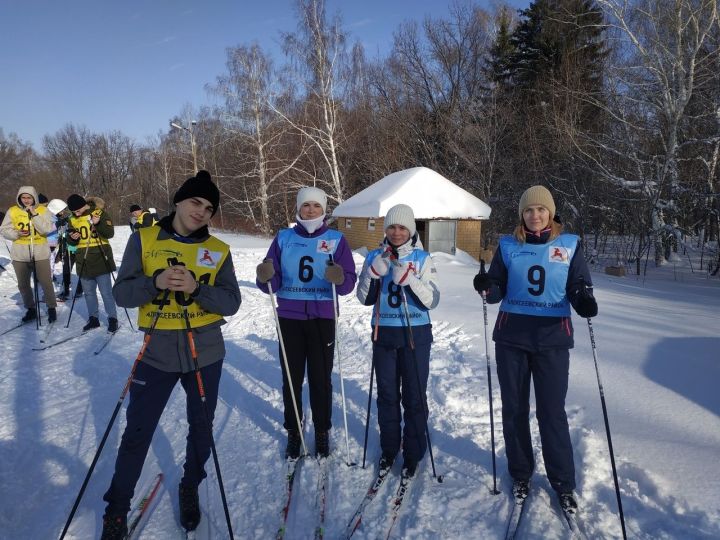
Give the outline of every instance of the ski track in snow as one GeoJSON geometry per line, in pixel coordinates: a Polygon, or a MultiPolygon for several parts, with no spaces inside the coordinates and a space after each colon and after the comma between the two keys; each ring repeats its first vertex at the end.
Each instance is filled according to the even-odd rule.
{"type": "MultiPolygon", "coordinates": [[[[715,463],[697,464],[697,456],[719,455],[718,398],[679,392],[668,383],[677,369],[709,368],[718,348],[718,282],[691,281],[687,283],[621,280],[594,272],[601,313],[594,323],[603,379],[613,437],[628,535],[634,538],[720,538],[720,513],[716,503],[702,507],[697,500],[718,501],[720,486],[714,471],[706,481],[707,497],[683,498],[687,486],[668,480],[672,473],[653,466],[651,459],[640,464],[643,455],[677,453],[678,468],[701,477],[715,463]],[[657,335],[668,339],[703,338],[704,363],[679,365],[666,356],[652,362],[665,342],[657,335]],[[655,436],[637,428],[669,411],[644,403],[649,391],[683,410],[665,417],[666,430],[655,436]],[[627,358],[637,358],[636,366],[628,367],[627,358]]],[[[92,354],[101,334],[85,336],[45,351],[30,351],[40,340],[34,326],[22,328],[2,337],[4,371],[0,376],[0,495],[5,503],[0,511],[0,538],[49,538],[58,537],[141,345],[140,333],[132,333],[120,309],[121,331],[98,357],[92,354]]],[[[490,342],[499,495],[490,494],[493,483],[486,367],[481,303],[469,284],[477,268],[448,255],[436,256],[443,298],[433,317],[434,336],[428,392],[429,424],[437,473],[445,476],[442,484],[433,479],[429,455],[423,462],[394,531],[394,538],[502,538],[511,502],[502,433],[500,395],[490,342]]],[[[221,233],[230,244],[244,302],[224,328],[227,349],[214,432],[235,538],[273,538],[281,522],[280,513],[285,495],[282,414],[277,338],[268,296],[254,286],[255,267],[265,254],[270,240],[221,233]]],[[[341,298],[338,347],[333,378],[334,402],[325,538],[339,537],[374,476],[380,451],[374,397],[371,411],[367,466],[361,469],[371,350],[370,308],[360,305],[353,294],[341,298]],[[352,467],[347,466],[338,363],[343,367],[352,467]]],[[[619,538],[620,526],[590,346],[584,321],[575,318],[576,348],[572,354],[568,412],[575,455],[582,523],[589,538],[619,538]]],[[[177,487],[182,471],[186,432],[184,391],[178,384],[159,423],[136,493],[160,471],[166,477],[140,538],[167,539],[179,537],[177,487]]],[[[104,506],[101,496],[108,487],[124,423],[124,405],[106,444],[67,537],[79,539],[99,537],[104,506]]],[[[567,538],[556,498],[545,476],[535,420],[531,425],[538,464],[520,533],[523,538],[567,538]]],[[[297,474],[286,539],[311,538],[316,525],[315,490],[318,466],[313,458],[304,458],[297,474]]],[[[200,489],[203,518],[198,538],[227,538],[227,530],[212,456],[206,466],[208,477],[200,489]]],[[[399,482],[400,457],[353,538],[385,537],[389,505],[399,482]]],[[[0,316],[0,328],[8,328],[21,314],[16,285],[9,273],[0,274],[0,289],[5,307],[0,316]]],[[[70,329],[64,329],[71,303],[61,304],[51,342],[82,328],[86,313],[83,299],[77,299],[70,329]]],[[[128,228],[119,226],[112,242],[118,265],[128,236],[128,228]]],[[[305,437],[309,452],[314,453],[313,424],[308,417],[305,437]]],[[[498,306],[488,306],[490,333],[498,306]]],[[[305,416],[311,416],[304,388],[305,416]]],[[[359,271],[363,257],[355,255],[359,271]]]]}

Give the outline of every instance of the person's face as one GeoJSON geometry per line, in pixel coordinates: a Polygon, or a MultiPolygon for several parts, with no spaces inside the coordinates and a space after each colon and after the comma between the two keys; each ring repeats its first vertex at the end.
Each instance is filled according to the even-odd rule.
{"type": "Polygon", "coordinates": [[[317,202],[311,201],[307,201],[301,205],[299,211],[299,215],[301,219],[305,220],[309,220],[317,218],[321,216],[324,212],[321,204],[317,202]]]}
{"type": "Polygon", "coordinates": [[[394,224],[388,227],[385,232],[388,239],[390,243],[394,246],[399,246],[407,242],[410,238],[410,230],[403,226],[394,224]]]}
{"type": "Polygon", "coordinates": [[[526,208],[523,212],[523,219],[527,229],[533,232],[538,232],[547,228],[550,218],[549,210],[543,206],[539,205],[533,205],[526,208]]]}
{"type": "Polygon", "coordinates": [[[136,218],[139,217],[142,211],[140,210],[136,210],[132,212],[131,211],[131,215],[136,218]]]}
{"type": "Polygon", "coordinates": [[[33,205],[35,201],[33,196],[29,194],[25,193],[24,193],[20,195],[20,200],[24,207],[28,207],[33,205]]]}
{"type": "Polygon", "coordinates": [[[176,208],[176,218],[173,223],[175,230],[182,235],[185,236],[196,231],[204,226],[208,225],[212,217],[214,206],[207,200],[200,197],[193,197],[183,200],[177,203],[176,208]]]}

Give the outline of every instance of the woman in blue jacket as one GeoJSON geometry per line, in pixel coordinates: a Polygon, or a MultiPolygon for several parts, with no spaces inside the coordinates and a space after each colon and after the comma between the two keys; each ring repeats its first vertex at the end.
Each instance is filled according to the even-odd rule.
{"type": "Polygon", "coordinates": [[[565,406],[569,374],[569,351],[574,345],[570,306],[583,318],[597,315],[597,304],[592,293],[592,283],[578,236],[562,233],[562,226],[555,218],[555,205],[552,195],[545,187],[537,185],[524,191],[519,204],[519,223],[513,235],[502,238],[493,258],[489,273],[476,275],[473,286],[493,304],[502,301],[493,334],[502,402],[503,431],[510,475],[513,479],[513,494],[522,500],[526,497],[535,464],[530,434],[529,401],[531,378],[534,384],[537,416],[546,471],[551,485],[557,493],[563,511],[576,512],[574,460],[565,406]]]}

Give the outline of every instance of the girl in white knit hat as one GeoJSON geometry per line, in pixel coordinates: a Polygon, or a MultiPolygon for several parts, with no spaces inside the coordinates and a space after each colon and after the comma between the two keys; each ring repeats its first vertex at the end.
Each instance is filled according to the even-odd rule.
{"type": "Polygon", "coordinates": [[[373,306],[373,363],[377,384],[377,400],[381,447],[380,474],[386,474],[401,448],[403,455],[403,477],[412,477],[426,451],[427,407],[426,391],[429,372],[430,347],[433,340],[429,311],[437,306],[440,298],[435,267],[429,253],[423,249],[417,234],[413,210],[408,205],[400,204],[389,209],[384,219],[385,237],[380,247],[367,255],[358,283],[357,297],[364,305],[373,306]]]}
{"type": "Polygon", "coordinates": [[[351,249],[342,233],[328,228],[326,222],[327,197],[323,190],[315,187],[306,187],[299,190],[297,197],[297,223],[293,228],[281,230],[274,239],[263,262],[257,267],[256,282],[261,291],[268,293],[270,285],[278,300],[278,318],[290,373],[288,380],[281,346],[279,351],[283,380],[284,426],[288,434],[285,457],[291,460],[297,459],[301,451],[301,431],[303,419],[302,388],[307,369],[310,403],[315,433],[315,452],[318,457],[327,457],[330,452],[330,436],[332,404],[332,375],[335,341],[335,313],[332,289],[334,283],[337,295],[347,295],[353,291],[357,277],[351,249]]]}
{"type": "Polygon", "coordinates": [[[555,203],[549,190],[537,184],[526,190],[521,197],[518,209],[519,222],[513,235],[502,238],[495,254],[488,274],[480,273],[475,278],[473,287],[491,303],[502,301],[493,335],[502,403],[503,429],[509,472],[513,480],[513,495],[522,500],[528,495],[529,483],[535,464],[530,432],[530,382],[534,382],[536,409],[546,473],[564,511],[574,513],[577,509],[573,452],[565,408],[569,369],[569,349],[573,347],[573,333],[570,306],[583,318],[597,315],[597,305],[592,293],[591,277],[577,236],[562,233],[562,226],[555,219],[555,203]]]}

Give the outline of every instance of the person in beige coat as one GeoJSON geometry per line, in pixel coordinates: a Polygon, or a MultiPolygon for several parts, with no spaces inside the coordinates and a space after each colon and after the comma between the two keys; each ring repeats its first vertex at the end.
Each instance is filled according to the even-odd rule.
{"type": "Polygon", "coordinates": [[[25,323],[37,319],[37,310],[30,277],[34,271],[38,281],[43,288],[45,301],[48,308],[48,319],[51,323],[56,321],[56,300],[50,269],[50,251],[46,236],[54,231],[54,225],[52,216],[45,206],[39,205],[37,192],[33,186],[22,186],[18,191],[15,205],[9,208],[0,226],[0,235],[13,242],[10,252],[24,306],[27,311],[21,320],[25,323]]]}

